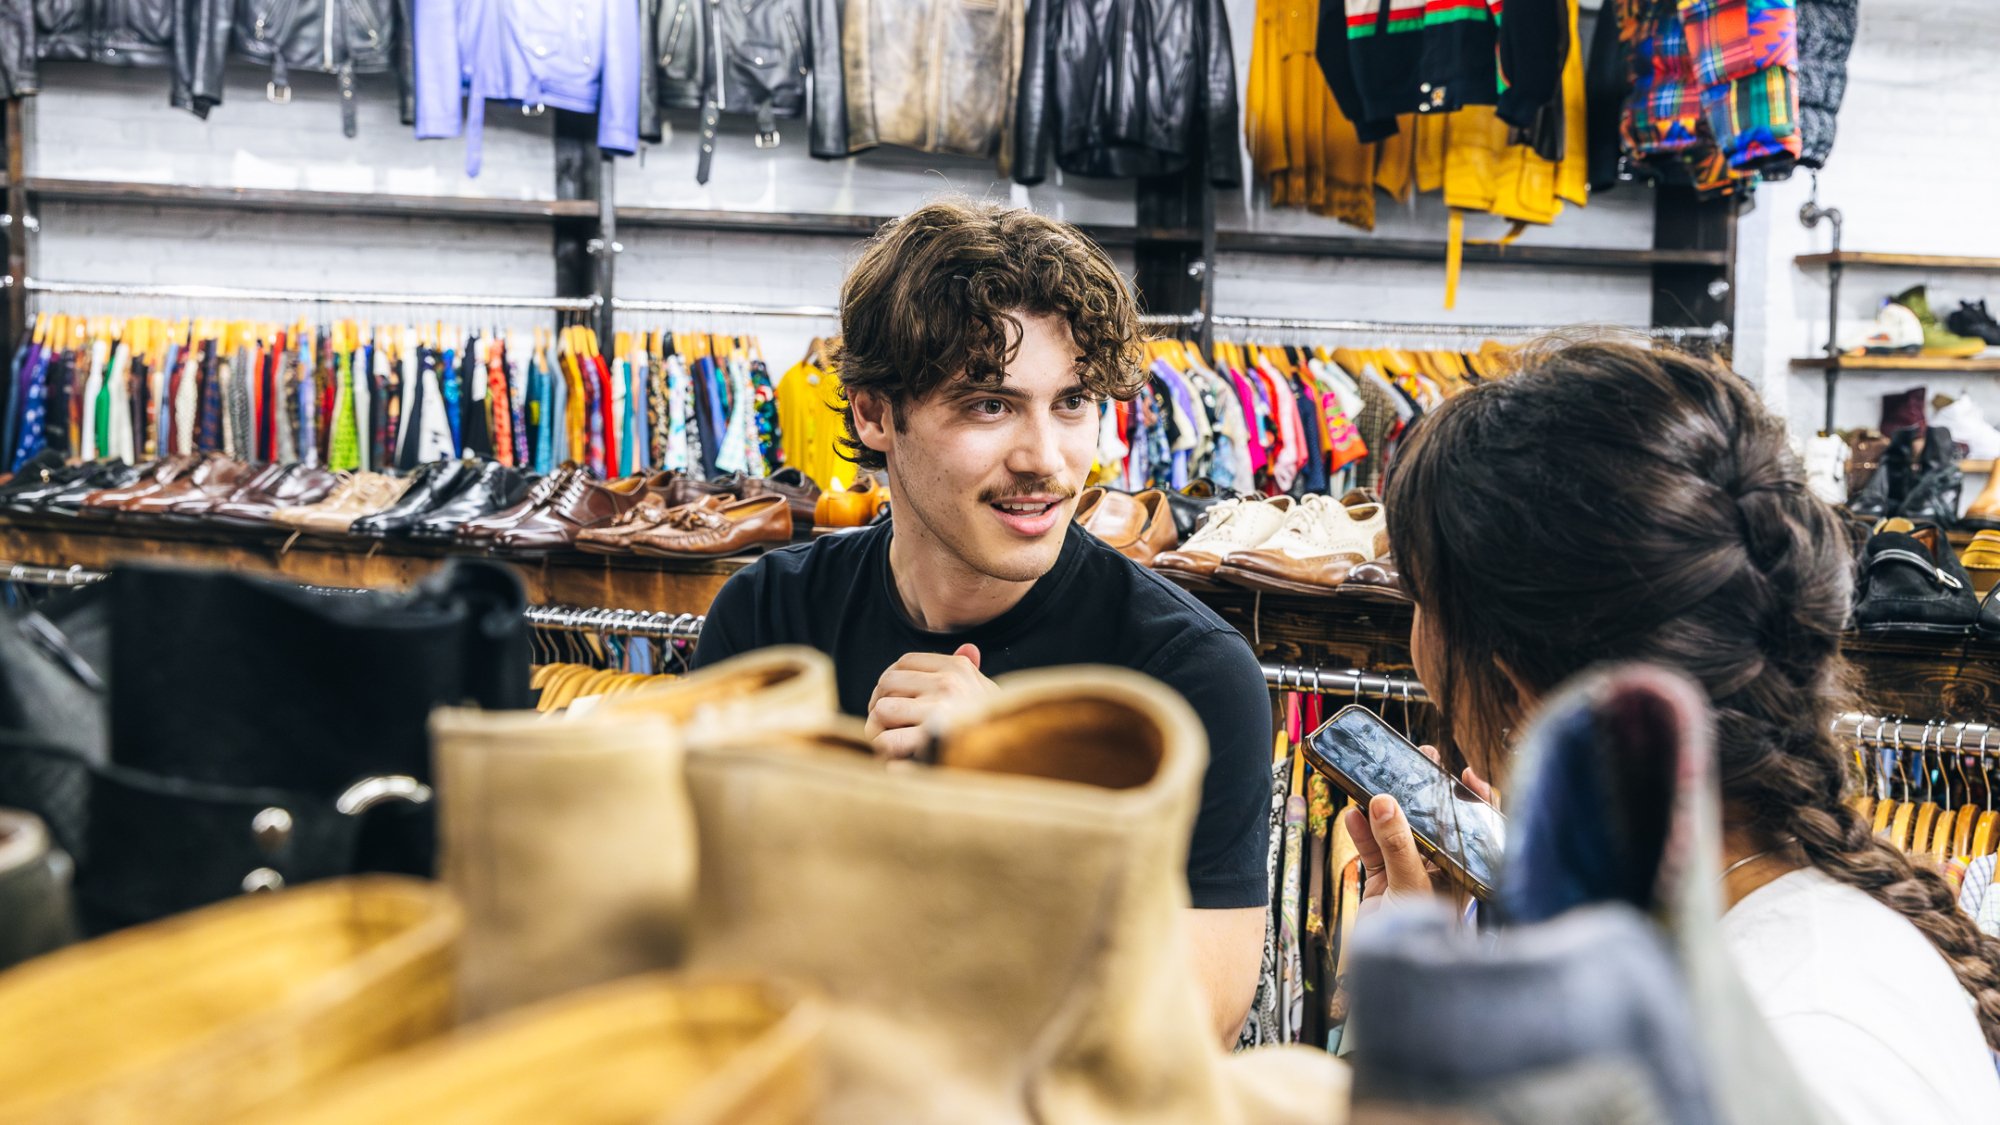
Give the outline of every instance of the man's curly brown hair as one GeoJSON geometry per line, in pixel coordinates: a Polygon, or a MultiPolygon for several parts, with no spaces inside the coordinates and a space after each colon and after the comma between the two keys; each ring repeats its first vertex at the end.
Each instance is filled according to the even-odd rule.
{"type": "Polygon", "coordinates": [[[903,404],[924,400],[946,381],[961,374],[976,385],[998,386],[1020,343],[1019,315],[1055,315],[1066,321],[1078,351],[1077,370],[1082,386],[1096,397],[1130,399],[1143,384],[1137,307],[1129,286],[1104,251],[1074,227],[1024,209],[963,201],[937,201],[888,223],[874,236],[842,287],[841,334],[831,357],[843,391],[843,456],[865,469],[883,469],[887,459],[860,443],[850,402],[853,392],[863,389],[887,397],[899,431],[905,427],[903,404]]]}

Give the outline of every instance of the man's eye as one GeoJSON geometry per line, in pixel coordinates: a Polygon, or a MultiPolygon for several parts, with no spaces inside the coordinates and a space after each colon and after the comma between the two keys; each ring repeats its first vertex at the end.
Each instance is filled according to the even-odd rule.
{"type": "Polygon", "coordinates": [[[1091,404],[1090,396],[1080,394],[1067,397],[1061,403],[1062,408],[1068,411],[1081,411],[1091,404]]]}
{"type": "Polygon", "coordinates": [[[970,407],[973,413],[985,416],[997,416],[1004,411],[1005,405],[1001,400],[995,399],[975,400],[970,407]]]}

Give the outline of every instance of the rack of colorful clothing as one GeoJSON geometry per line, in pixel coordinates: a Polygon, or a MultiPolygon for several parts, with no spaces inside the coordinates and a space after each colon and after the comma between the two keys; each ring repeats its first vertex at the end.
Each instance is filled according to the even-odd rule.
{"type": "Polygon", "coordinates": [[[114,456],[129,463],[199,451],[221,452],[245,461],[315,464],[337,471],[386,471],[470,453],[511,465],[569,456],[542,409],[563,373],[574,383],[594,352],[594,339],[578,321],[597,306],[591,299],[74,283],[30,279],[25,285],[43,304],[13,361],[1,468],[18,469],[46,448],[82,461],[114,456]],[[122,315],[74,307],[94,297],[135,298],[168,305],[171,315],[122,315]],[[312,312],[285,319],[216,313],[239,303],[307,306],[312,312]],[[447,311],[442,317],[371,323],[355,313],[384,306],[447,311]],[[521,323],[525,313],[554,313],[570,322],[555,330],[521,323]]]}
{"type": "MultiPolygon", "coordinates": [[[[1399,437],[1417,418],[1469,384],[1503,377],[1513,366],[1514,341],[1531,340],[1561,329],[1558,325],[1419,323],[1191,314],[1143,316],[1142,324],[1153,329],[1219,329],[1206,357],[1193,343],[1168,335],[1145,344],[1150,380],[1132,401],[1105,404],[1094,483],[1136,492],[1154,488],[1179,492],[1202,480],[1218,494],[1339,495],[1354,489],[1380,489],[1399,437]]],[[[1677,342],[1725,337],[1726,327],[1648,330],[1655,338],[1677,342]]]]}

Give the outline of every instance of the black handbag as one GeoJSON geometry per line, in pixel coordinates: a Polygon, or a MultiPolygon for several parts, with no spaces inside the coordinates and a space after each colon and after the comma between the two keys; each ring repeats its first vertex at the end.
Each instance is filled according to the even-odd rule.
{"type": "Polygon", "coordinates": [[[524,591],[513,571],[492,562],[456,561],[407,592],[329,593],[228,572],[145,565],[120,568],[100,588],[110,620],[109,757],[98,762],[64,747],[16,745],[0,765],[0,802],[34,810],[77,861],[76,898],[90,933],[147,921],[239,893],[364,871],[430,874],[435,860],[426,723],[433,708],[449,704],[505,709],[527,707],[529,653],[524,591]]]}

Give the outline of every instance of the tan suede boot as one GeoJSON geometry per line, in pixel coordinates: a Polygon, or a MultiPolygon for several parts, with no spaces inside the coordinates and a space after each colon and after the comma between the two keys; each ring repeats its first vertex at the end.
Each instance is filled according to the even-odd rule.
{"type": "Polygon", "coordinates": [[[818,727],[838,711],[838,691],[831,659],[813,649],[801,646],[777,646],[746,653],[658,687],[605,699],[594,710],[654,714],[671,722],[691,744],[714,735],[732,735],[745,729],[768,730],[818,727]]]}
{"type": "Polygon", "coordinates": [[[1184,865],[1206,757],[1205,734],[1187,703],[1157,683],[1123,670],[1065,668],[1004,677],[997,695],[939,724],[934,767],[874,761],[855,726],[763,735],[749,728],[689,751],[688,775],[701,837],[701,888],[688,960],[697,969],[765,971],[818,986],[831,997],[826,1043],[830,1085],[825,1121],[1078,1124],[1112,1123],[1344,1122],[1346,1068],[1324,1053],[1296,1047],[1225,1056],[1195,986],[1181,927],[1187,900],[1184,865]]]}
{"type": "Polygon", "coordinates": [[[439,711],[432,720],[439,811],[440,873],[464,905],[468,917],[461,970],[460,1015],[470,1019],[620,976],[673,966],[680,958],[695,870],[695,836],[682,770],[684,742],[705,732],[823,723],[838,706],[828,658],[808,648],[774,648],[729,660],[654,691],[608,698],[587,713],[551,718],[532,712],[439,711]]]}
{"type": "Polygon", "coordinates": [[[661,717],[643,714],[595,714],[558,721],[533,713],[443,709],[431,719],[439,811],[439,873],[464,905],[467,923],[460,969],[460,1015],[467,1020],[613,978],[672,965],[679,957],[694,874],[694,835],[682,771],[683,753],[675,729],[661,717]]]}

